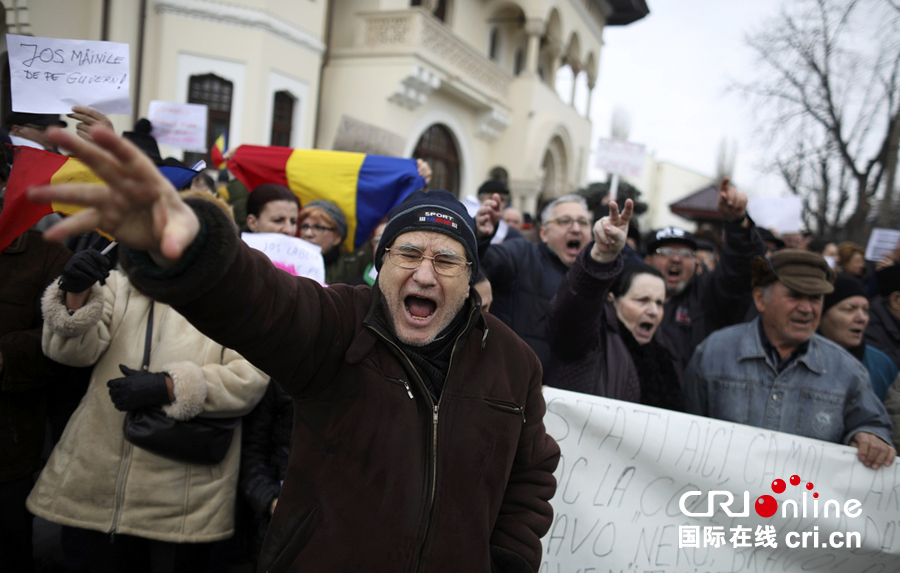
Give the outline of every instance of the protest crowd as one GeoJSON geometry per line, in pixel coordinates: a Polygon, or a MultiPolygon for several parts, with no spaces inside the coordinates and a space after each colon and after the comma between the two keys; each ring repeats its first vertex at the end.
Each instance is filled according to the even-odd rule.
{"type": "Polygon", "coordinates": [[[0,224],[14,220],[25,227],[0,242],[0,571],[37,571],[32,541],[35,516],[58,525],[59,572],[442,571],[537,573],[541,562],[541,539],[551,527],[560,449],[543,427],[545,385],[857,447],[857,462],[874,469],[893,464],[900,433],[900,244],[880,261],[866,261],[863,246],[777,234],[757,226],[747,212],[747,196],[724,178],[717,192],[722,234],[704,239],[676,226],[639,233],[631,201],[609,200],[594,214],[580,194],[557,197],[529,218],[510,206],[507,184],[492,179],[467,192],[479,200],[472,212],[450,192],[426,189],[432,170],[423,160],[391,159],[374,191],[389,198],[363,214],[329,189],[305,204],[294,189],[259,168],[268,148],[229,151],[219,173],[196,173],[161,155],[145,119],[119,137],[103,114],[76,106],[77,135],[55,128],[67,125],[58,115],[12,113],[6,120],[0,175],[6,184],[0,224]],[[322,274],[314,278],[296,276],[247,243],[258,234],[282,235],[313,250],[322,274]],[[32,176],[60,152],[79,160],[105,183],[42,184],[32,176]],[[50,204],[78,205],[85,210],[46,216],[50,204]]]}

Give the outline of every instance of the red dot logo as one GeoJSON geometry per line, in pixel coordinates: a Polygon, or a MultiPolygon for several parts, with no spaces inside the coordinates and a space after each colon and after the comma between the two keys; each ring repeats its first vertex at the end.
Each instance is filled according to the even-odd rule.
{"type": "Polygon", "coordinates": [[[772,483],[771,487],[774,493],[779,494],[783,493],[786,489],[786,485],[784,481],[780,479],[775,479],[772,483]]]}
{"type": "Polygon", "coordinates": [[[796,486],[800,484],[801,478],[797,475],[792,475],[790,479],[790,481],[791,485],[796,486]]]}
{"type": "Polygon", "coordinates": [[[819,496],[819,494],[817,493],[813,493],[813,497],[816,498],[820,497],[819,496]]]}
{"type": "Polygon", "coordinates": [[[767,495],[763,495],[756,500],[755,509],[758,515],[765,518],[768,518],[774,515],[777,511],[777,501],[771,496],[767,495]]]}
{"type": "Polygon", "coordinates": [[[806,485],[806,489],[808,490],[812,490],[814,488],[814,484],[812,482],[808,482],[806,485]]]}

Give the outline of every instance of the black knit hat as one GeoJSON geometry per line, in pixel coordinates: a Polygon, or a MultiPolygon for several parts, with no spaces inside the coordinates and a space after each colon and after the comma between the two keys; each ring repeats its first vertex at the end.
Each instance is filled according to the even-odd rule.
{"type": "Polygon", "coordinates": [[[468,258],[472,263],[472,271],[470,275],[470,284],[478,274],[479,264],[477,253],[477,241],[475,235],[475,223],[463,204],[452,194],[444,190],[415,191],[389,213],[389,219],[375,253],[376,270],[380,271],[383,263],[386,248],[390,247],[398,236],[408,231],[435,231],[446,235],[462,243],[468,258]]]}
{"type": "Polygon", "coordinates": [[[479,196],[483,194],[491,195],[495,193],[502,195],[510,196],[510,192],[507,186],[503,181],[496,179],[489,179],[480,186],[477,193],[479,196]]]}
{"type": "Polygon", "coordinates": [[[846,275],[838,275],[835,280],[834,285],[834,290],[830,293],[824,296],[822,315],[824,316],[829,309],[844,300],[851,297],[858,296],[866,297],[866,292],[861,282],[856,278],[846,275]]]}

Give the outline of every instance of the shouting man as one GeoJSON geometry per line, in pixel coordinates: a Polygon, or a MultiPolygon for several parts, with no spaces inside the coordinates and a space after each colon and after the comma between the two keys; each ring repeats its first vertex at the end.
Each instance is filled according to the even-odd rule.
{"type": "Polygon", "coordinates": [[[48,231],[48,238],[58,240],[98,226],[127,246],[122,262],[135,286],[153,298],[168,303],[210,337],[241,354],[276,379],[294,399],[293,447],[284,484],[260,558],[260,571],[537,571],[541,557],[540,539],[550,526],[559,448],[544,431],[540,365],[533,352],[497,319],[480,311],[480,299],[471,286],[479,268],[474,223],[460,203],[446,191],[416,192],[392,211],[375,255],[379,274],[374,287],[329,287],[276,270],[264,255],[245,246],[225,215],[201,202],[186,204],[138,148],[102,128],[91,130],[92,144],[53,129],[48,137],[90,166],[109,186],[63,185],[30,190],[32,200],[73,202],[89,208],[48,231]]]}

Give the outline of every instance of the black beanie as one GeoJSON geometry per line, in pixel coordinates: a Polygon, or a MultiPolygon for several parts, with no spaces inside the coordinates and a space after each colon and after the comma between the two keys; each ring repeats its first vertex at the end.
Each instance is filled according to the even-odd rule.
{"type": "Polygon", "coordinates": [[[376,270],[381,271],[386,248],[390,246],[399,235],[411,231],[435,231],[446,235],[462,243],[468,258],[472,263],[472,271],[470,275],[470,285],[479,272],[479,265],[475,232],[475,223],[463,204],[452,194],[445,190],[415,191],[389,213],[389,219],[375,253],[375,262],[376,270]]]}
{"type": "Polygon", "coordinates": [[[866,297],[866,292],[861,282],[857,279],[847,275],[838,275],[834,283],[834,291],[825,295],[823,305],[822,316],[832,307],[844,300],[851,297],[858,296],[866,297]]]}
{"type": "Polygon", "coordinates": [[[489,179],[480,186],[477,192],[478,195],[487,194],[492,194],[496,193],[509,196],[510,192],[507,186],[503,181],[495,179],[489,179]]]}

